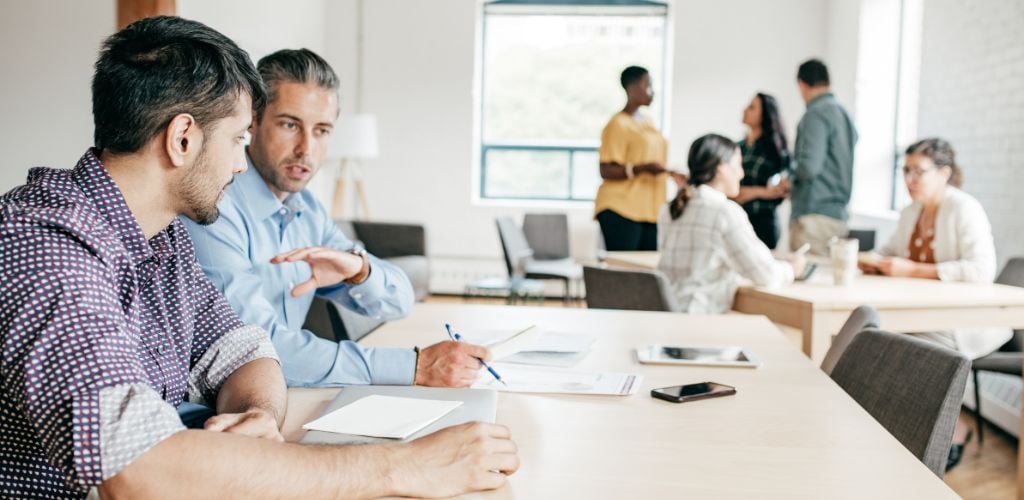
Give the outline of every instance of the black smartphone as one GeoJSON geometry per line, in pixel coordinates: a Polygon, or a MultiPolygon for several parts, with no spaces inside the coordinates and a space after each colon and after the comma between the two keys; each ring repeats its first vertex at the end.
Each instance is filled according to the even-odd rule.
{"type": "Polygon", "coordinates": [[[672,402],[679,403],[703,399],[732,395],[736,393],[736,389],[731,386],[710,382],[676,386],[654,389],[650,392],[652,397],[672,402]]]}
{"type": "Polygon", "coordinates": [[[813,263],[806,263],[803,271],[800,276],[796,276],[796,281],[805,281],[811,277],[817,268],[817,264],[813,263]]]}

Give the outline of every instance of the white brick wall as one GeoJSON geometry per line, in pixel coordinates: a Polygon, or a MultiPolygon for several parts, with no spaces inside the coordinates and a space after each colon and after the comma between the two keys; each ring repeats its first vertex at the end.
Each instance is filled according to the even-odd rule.
{"type": "Polygon", "coordinates": [[[957,150],[959,161],[964,168],[965,190],[978,198],[985,208],[992,223],[1000,266],[1008,257],[1024,255],[1024,139],[1024,0],[925,0],[923,20],[919,129],[921,137],[936,135],[948,138],[957,150]]]}

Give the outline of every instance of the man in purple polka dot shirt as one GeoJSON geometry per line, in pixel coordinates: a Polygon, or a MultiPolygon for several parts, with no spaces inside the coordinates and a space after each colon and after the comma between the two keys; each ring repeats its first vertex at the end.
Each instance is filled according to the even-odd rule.
{"type": "Polygon", "coordinates": [[[226,37],[202,24],[173,17],[153,17],[135,23],[104,41],[93,82],[94,144],[71,170],[33,168],[26,183],[0,198],[0,497],[84,498],[91,493],[128,498],[233,496],[242,497],[306,497],[446,496],[499,487],[518,466],[515,444],[503,426],[475,423],[446,429],[407,444],[312,447],[283,443],[279,430],[286,406],[285,384],[277,356],[264,329],[242,323],[197,265],[193,243],[178,216],[206,225],[218,219],[217,204],[235,175],[246,169],[242,138],[267,96],[249,56],[226,37]],[[219,413],[201,430],[185,430],[175,410],[184,400],[209,404],[219,413]]]}

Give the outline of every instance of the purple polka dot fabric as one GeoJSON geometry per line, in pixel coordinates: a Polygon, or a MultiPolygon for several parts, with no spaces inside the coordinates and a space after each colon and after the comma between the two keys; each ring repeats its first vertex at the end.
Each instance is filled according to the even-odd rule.
{"type": "Polygon", "coordinates": [[[173,409],[187,397],[190,379],[220,372],[217,380],[192,380],[204,393],[199,397],[214,397],[227,372],[250,358],[273,355],[264,333],[244,326],[197,266],[193,245],[180,220],[147,241],[118,188],[91,149],[72,170],[33,168],[26,184],[0,197],[0,447],[0,497],[56,497],[79,498],[180,427],[173,409]],[[231,332],[242,332],[228,351],[235,353],[228,367],[210,365],[226,355],[203,355],[231,332]],[[191,372],[199,364],[203,373],[191,372]]]}

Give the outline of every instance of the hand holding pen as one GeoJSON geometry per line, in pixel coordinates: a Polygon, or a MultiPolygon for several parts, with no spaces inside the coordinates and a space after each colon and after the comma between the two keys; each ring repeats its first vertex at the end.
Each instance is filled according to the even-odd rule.
{"type": "MultiPolygon", "coordinates": [[[[477,358],[481,366],[482,366],[499,382],[506,386],[508,384],[504,382],[499,374],[481,358],[477,358]]],[[[451,325],[446,323],[445,328],[449,336],[453,341],[460,342],[462,339],[461,335],[457,333],[452,330],[451,325]]]]}

